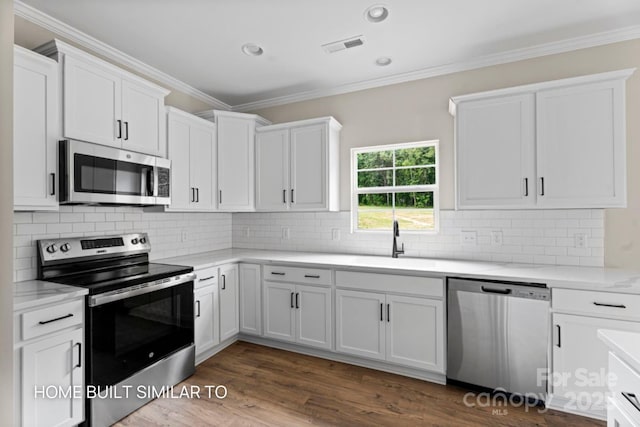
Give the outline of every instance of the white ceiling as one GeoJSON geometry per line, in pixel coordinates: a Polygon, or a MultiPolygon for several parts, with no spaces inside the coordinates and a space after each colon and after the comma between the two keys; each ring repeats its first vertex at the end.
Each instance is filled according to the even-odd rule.
{"type": "Polygon", "coordinates": [[[289,0],[23,0],[27,4],[84,32],[232,106],[236,106],[309,92],[320,93],[339,87],[457,63],[506,52],[633,26],[640,25],[640,0],[289,0]],[[365,45],[332,54],[326,54],[320,45],[357,35],[365,36],[365,45]],[[374,24],[363,19],[367,6],[384,3],[391,13],[385,22],[374,24]],[[261,57],[248,57],[241,52],[241,46],[248,42],[258,43],[266,52],[261,57]],[[386,67],[375,66],[375,60],[381,56],[392,57],[393,63],[386,67]]]}

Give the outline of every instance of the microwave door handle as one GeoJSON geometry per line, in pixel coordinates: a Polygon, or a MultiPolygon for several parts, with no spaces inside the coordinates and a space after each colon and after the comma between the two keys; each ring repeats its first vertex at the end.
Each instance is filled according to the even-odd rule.
{"type": "Polygon", "coordinates": [[[149,168],[147,172],[147,194],[150,196],[154,196],[154,170],[153,168],[149,168]]]}

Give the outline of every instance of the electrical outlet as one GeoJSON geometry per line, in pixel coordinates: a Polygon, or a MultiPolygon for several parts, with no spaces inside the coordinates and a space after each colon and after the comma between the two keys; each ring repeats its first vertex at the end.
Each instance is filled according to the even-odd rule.
{"type": "Polygon", "coordinates": [[[582,233],[576,233],[578,234],[574,234],[574,246],[577,248],[586,248],[587,246],[587,242],[588,238],[586,234],[582,233]]]}
{"type": "Polygon", "coordinates": [[[332,240],[337,241],[341,240],[340,239],[340,229],[335,228],[333,229],[332,230],[332,240]]]}
{"type": "Polygon", "coordinates": [[[461,244],[466,245],[476,245],[477,243],[477,232],[475,231],[461,231],[460,238],[461,236],[461,244]]]}
{"type": "Polygon", "coordinates": [[[282,233],[282,239],[285,240],[289,240],[290,238],[290,229],[287,227],[282,227],[281,231],[282,233]]]}
{"type": "Polygon", "coordinates": [[[182,230],[181,235],[181,242],[187,242],[188,240],[188,234],[187,230],[182,230]]]}
{"type": "Polygon", "coordinates": [[[249,238],[251,234],[250,229],[249,227],[244,227],[243,230],[243,236],[249,238]]]}
{"type": "Polygon", "coordinates": [[[501,246],[503,243],[503,235],[502,231],[492,231],[491,234],[491,244],[495,246],[501,246]]]}

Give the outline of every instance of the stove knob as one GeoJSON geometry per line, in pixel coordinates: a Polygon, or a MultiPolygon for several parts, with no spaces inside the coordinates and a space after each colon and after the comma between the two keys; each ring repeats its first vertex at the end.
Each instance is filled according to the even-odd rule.
{"type": "Polygon", "coordinates": [[[70,249],[70,245],[68,243],[64,243],[66,244],[63,244],[60,248],[62,252],[68,252],[70,249]]]}
{"type": "Polygon", "coordinates": [[[145,237],[141,237],[143,238],[140,238],[140,242],[141,244],[145,244],[147,243],[147,239],[145,237]]]}
{"type": "Polygon", "coordinates": [[[135,245],[139,243],[139,240],[136,238],[135,238],[131,240],[131,242],[134,246],[135,245]]]}
{"type": "Polygon", "coordinates": [[[58,249],[56,245],[54,243],[46,248],[46,251],[51,254],[55,253],[57,250],[58,249]]]}

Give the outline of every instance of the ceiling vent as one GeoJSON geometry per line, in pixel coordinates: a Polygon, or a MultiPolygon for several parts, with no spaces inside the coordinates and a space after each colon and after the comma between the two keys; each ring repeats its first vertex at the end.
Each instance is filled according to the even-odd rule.
{"type": "Polygon", "coordinates": [[[356,47],[363,45],[365,40],[364,36],[360,35],[343,40],[334,42],[322,45],[322,48],[328,53],[333,53],[344,50],[356,47]]]}

